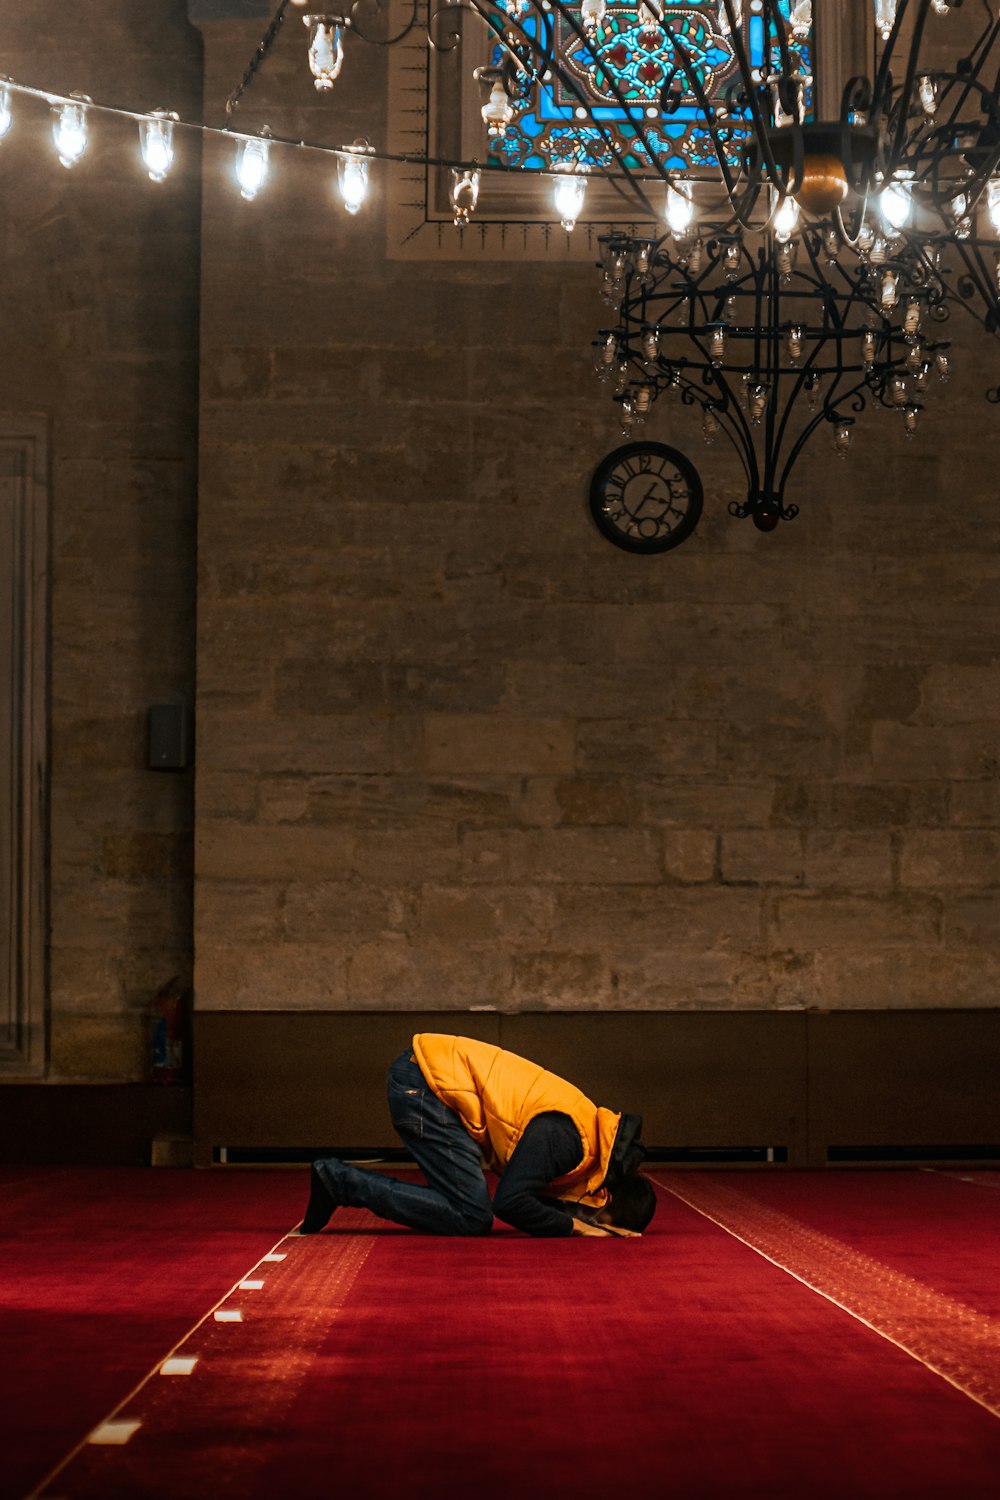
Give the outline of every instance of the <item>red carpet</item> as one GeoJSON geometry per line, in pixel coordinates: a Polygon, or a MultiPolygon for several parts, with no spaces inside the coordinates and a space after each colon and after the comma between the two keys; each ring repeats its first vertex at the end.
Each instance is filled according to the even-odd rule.
{"type": "Polygon", "coordinates": [[[712,1174],[713,1182],[723,1183],[813,1227],[903,1273],[986,1314],[1000,1318],[1000,1174],[985,1172],[844,1171],[825,1174],[787,1173],[779,1175],[721,1172],[712,1174]]]}
{"type": "MultiPolygon", "coordinates": [[[[681,1497],[766,1496],[776,1500],[994,1496],[1000,1471],[1000,1419],[912,1357],[671,1195],[665,1196],[653,1229],[639,1242],[534,1242],[505,1232],[482,1241],[431,1240],[386,1227],[362,1213],[339,1213],[323,1236],[286,1242],[286,1260],[260,1268],[264,1287],[234,1293],[242,1323],[205,1323],[184,1349],[200,1361],[189,1377],[154,1377],[118,1416],[142,1423],[124,1447],[85,1446],[45,1491],[46,1496],[194,1500],[217,1493],[249,1500],[287,1494],[311,1500],[334,1495],[435,1497],[467,1494],[481,1500],[595,1497],[626,1488],[681,1497]]],[[[944,1182],[925,1174],[891,1174],[895,1208],[882,1215],[871,1175],[675,1174],[665,1178],[671,1188],[728,1203],[727,1212],[769,1224],[771,1234],[880,1277],[875,1251],[924,1247],[904,1277],[885,1267],[889,1290],[933,1268],[944,1182]],[[822,1230],[802,1226],[809,1215],[822,1219],[822,1230]],[[778,1212],[764,1200],[785,1193],[778,1212]]],[[[967,1267],[966,1304],[976,1297],[989,1230],[984,1221],[967,1267]]],[[[949,1298],[928,1287],[921,1305],[948,1322],[960,1290],[952,1272],[949,1298]]],[[[962,1233],[981,1211],[953,1216],[952,1262],[963,1261],[962,1233]]]]}
{"type": "Polygon", "coordinates": [[[0,1420],[3,1440],[0,1497],[16,1500],[67,1450],[104,1416],[215,1300],[298,1219],[304,1177],[289,1173],[212,1174],[170,1170],[0,1167],[0,1420]]]}

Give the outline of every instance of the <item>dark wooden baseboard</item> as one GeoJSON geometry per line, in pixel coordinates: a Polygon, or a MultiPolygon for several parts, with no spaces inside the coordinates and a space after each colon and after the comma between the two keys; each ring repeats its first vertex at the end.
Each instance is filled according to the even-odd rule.
{"type": "Polygon", "coordinates": [[[451,1031],[480,1037],[537,1060],[574,1081],[599,1102],[644,1114],[646,1142],[677,1163],[770,1161],[799,1166],[1000,1160],[1000,1120],[996,1084],[1000,1039],[1000,1010],[955,1011],[519,1013],[454,1012],[202,1013],[195,1016],[195,1160],[208,1165],[225,1151],[263,1159],[299,1148],[390,1148],[398,1145],[389,1121],[384,1086],[386,1067],[419,1030],[451,1031]]]}
{"type": "Polygon", "coordinates": [[[192,1095],[191,1087],[141,1084],[69,1085],[36,1083],[0,1085],[0,1163],[13,1164],[151,1165],[152,1141],[158,1136],[185,1136],[191,1133],[192,1095]]]}

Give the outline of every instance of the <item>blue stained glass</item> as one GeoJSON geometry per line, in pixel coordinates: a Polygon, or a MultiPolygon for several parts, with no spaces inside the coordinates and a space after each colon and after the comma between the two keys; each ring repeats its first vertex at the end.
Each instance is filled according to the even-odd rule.
{"type": "MultiPolygon", "coordinates": [[[[583,39],[576,29],[550,11],[549,18],[557,27],[557,56],[564,78],[557,75],[515,101],[516,115],[503,138],[493,141],[491,150],[497,162],[545,169],[561,162],[611,167],[617,159],[607,137],[612,136],[623,165],[632,170],[648,169],[654,162],[677,171],[716,163],[716,151],[695,94],[664,31],[669,30],[681,44],[710,103],[718,100],[739,74],[732,39],[718,31],[718,0],[698,0],[662,5],[662,27],[640,18],[638,0],[610,1],[596,38],[583,39]],[[663,111],[665,92],[676,107],[663,111]]],[[[764,65],[766,55],[764,24],[759,14],[743,20],[743,44],[754,68],[764,65]]],[[[800,72],[812,73],[811,41],[786,35],[786,43],[800,72]]],[[[730,153],[737,155],[744,137],[737,122],[730,129],[730,153]]],[[[520,22],[525,33],[537,38],[538,18],[532,14],[520,22]]],[[[783,15],[789,15],[789,0],[779,0],[783,15]]],[[[499,63],[502,53],[498,45],[493,60],[499,63]]]]}

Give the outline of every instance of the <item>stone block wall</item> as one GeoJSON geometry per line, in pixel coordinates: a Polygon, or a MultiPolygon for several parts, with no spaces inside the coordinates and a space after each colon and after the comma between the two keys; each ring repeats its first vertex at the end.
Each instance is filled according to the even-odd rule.
{"type": "MultiPolygon", "coordinates": [[[[997,1004],[998,755],[996,409],[982,399],[998,350],[967,323],[956,349],[957,380],[935,395],[919,439],[907,444],[892,413],[864,417],[847,463],[817,440],[794,478],[801,517],[766,537],[725,514],[740,477],[721,446],[706,450],[683,410],[662,400],[645,430],[690,452],[706,478],[706,516],[691,541],[661,559],[632,558],[604,542],[585,512],[589,474],[620,438],[609,400],[590,372],[590,340],[605,317],[593,272],[576,262],[399,262],[385,247],[392,173],[374,167],[370,203],[352,220],[334,199],[332,163],[302,151],[275,151],[273,180],[254,204],[241,203],[228,176],[228,149],[208,147],[203,224],[196,997],[202,1010],[982,1007],[997,1004]]],[[[384,63],[354,41],[334,92],[318,101],[304,67],[304,38],[285,36],[240,109],[247,124],[338,145],[385,131],[384,63]]],[[[206,117],[218,111],[258,38],[259,23],[206,24],[206,117]]]]}
{"type": "MultiPolygon", "coordinates": [[[[60,166],[52,145],[50,112],[43,100],[14,99],[14,124],[1,145],[4,358],[0,362],[0,410],[9,418],[38,413],[47,424],[50,465],[50,755],[48,881],[49,1075],[54,1080],[142,1078],[147,1065],[146,1018],[150,995],[174,974],[191,979],[192,773],[160,774],[146,770],[146,709],[151,702],[193,702],[199,194],[199,138],[178,142],[178,170],[162,184],[151,184],[140,162],[136,127],[128,121],[93,118],[88,152],[71,171],[60,166]]],[[[200,108],[201,48],[182,1],[0,0],[0,71],[17,81],[135,110],[169,107],[192,119],[200,108]]]]}
{"type": "MultiPolygon", "coordinates": [[[[996,344],[956,323],[956,378],[927,411],[922,436],[907,445],[890,414],[864,418],[846,464],[817,442],[795,476],[801,517],[767,538],[725,515],[739,478],[722,446],[706,450],[684,412],[661,401],[646,430],[692,454],[707,484],[704,522],[674,555],[637,560],[608,546],[586,515],[587,480],[600,458],[621,441],[607,396],[590,374],[590,340],[605,317],[592,272],[578,261],[400,261],[386,250],[391,175],[375,167],[370,204],[352,221],[336,203],[329,160],[276,147],[272,183],[251,205],[232,186],[230,142],[208,141],[181,138],[177,173],[156,187],[141,172],[134,126],[94,121],[91,150],[72,173],[56,163],[43,102],[22,105],[0,152],[5,345],[0,410],[46,417],[51,455],[49,978],[52,1079],[142,1078],[149,994],[191,964],[193,777],[147,771],[144,728],[149,703],[191,700],[198,615],[197,994],[203,1010],[979,1007],[996,1005],[998,765],[996,410],[981,399],[996,370],[996,344]],[[195,484],[201,501],[195,586],[195,484]]],[[[220,125],[270,8],[202,0],[191,27],[183,0],[0,1],[4,70],[14,78],[144,110],[163,105],[220,125]]],[[[235,120],[337,145],[386,132],[386,60],[353,44],[333,95],[320,101],[304,72],[304,37],[285,36],[235,120]]]]}

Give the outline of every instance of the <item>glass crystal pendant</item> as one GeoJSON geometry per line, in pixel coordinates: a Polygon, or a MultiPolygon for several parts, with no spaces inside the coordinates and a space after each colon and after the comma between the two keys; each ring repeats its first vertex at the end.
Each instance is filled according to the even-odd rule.
{"type": "Polygon", "coordinates": [[[477,205],[480,185],[480,173],[478,169],[457,169],[452,169],[451,201],[455,226],[463,227],[468,224],[477,205]]]}
{"type": "Polygon", "coordinates": [[[341,25],[331,16],[306,14],[302,19],[309,30],[309,42],[308,59],[316,90],[320,92],[329,91],[340,74],[344,59],[344,54],[341,25]]]}

